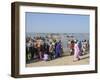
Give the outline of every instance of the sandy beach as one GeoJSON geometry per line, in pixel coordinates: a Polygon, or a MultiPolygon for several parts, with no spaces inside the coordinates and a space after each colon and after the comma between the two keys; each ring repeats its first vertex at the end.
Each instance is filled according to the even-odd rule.
{"type": "Polygon", "coordinates": [[[79,57],[82,58],[78,61],[73,62],[75,61],[73,61],[73,56],[70,56],[66,55],[68,56],[65,55],[59,58],[49,61],[41,61],[35,62],[31,63],[33,62],[26,64],[26,67],[35,67],[39,66],[37,67],[46,66],[54,66],[67,65],[80,65],[89,64],[89,54],[87,54],[79,57]]]}

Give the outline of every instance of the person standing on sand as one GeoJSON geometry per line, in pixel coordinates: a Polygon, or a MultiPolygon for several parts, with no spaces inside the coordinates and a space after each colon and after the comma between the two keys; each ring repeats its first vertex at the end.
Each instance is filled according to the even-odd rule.
{"type": "Polygon", "coordinates": [[[37,49],[40,61],[41,59],[42,61],[42,48],[41,41],[42,43],[41,38],[38,38],[36,41],[37,45],[37,49]]]}
{"type": "Polygon", "coordinates": [[[58,42],[57,43],[55,49],[56,54],[55,55],[56,58],[61,57],[61,49],[62,51],[61,45],[61,41],[60,41],[58,42]]]}
{"type": "Polygon", "coordinates": [[[72,61],[75,61],[80,60],[79,53],[80,55],[80,51],[78,45],[78,41],[75,40],[74,53],[74,60],[72,61]]]}
{"type": "Polygon", "coordinates": [[[50,42],[49,49],[49,55],[51,61],[54,57],[53,50],[54,48],[52,42],[50,42]]]}
{"type": "Polygon", "coordinates": [[[43,51],[44,55],[43,56],[43,60],[47,61],[49,57],[49,45],[47,41],[45,41],[43,45],[43,51]]]}

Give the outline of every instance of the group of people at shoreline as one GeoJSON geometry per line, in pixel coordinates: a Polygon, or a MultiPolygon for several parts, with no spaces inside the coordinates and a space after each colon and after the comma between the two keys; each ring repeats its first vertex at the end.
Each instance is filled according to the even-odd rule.
{"type": "MultiPolygon", "coordinates": [[[[26,40],[26,62],[32,59],[32,60],[36,60],[35,59],[47,61],[55,59],[61,57],[63,54],[63,50],[62,41],[58,39],[56,39],[45,37],[46,38],[42,37],[38,37],[30,38],[32,37],[27,37],[26,40]]],[[[83,41],[73,40],[69,40],[68,43],[68,48],[70,48],[70,55],[73,55],[73,61],[80,60],[80,56],[84,55],[87,50],[89,51],[89,41],[85,40],[83,41]]]]}
{"type": "Polygon", "coordinates": [[[85,54],[89,53],[89,41],[87,40],[77,41],[79,40],[72,40],[69,42],[70,54],[75,56],[73,56],[73,61],[75,61],[80,60],[80,56],[84,55],[85,54]]]}
{"type": "Polygon", "coordinates": [[[45,60],[46,61],[51,60],[55,58],[61,57],[63,49],[62,51],[62,47],[61,40],[56,41],[58,40],[54,40],[46,38],[38,37],[34,37],[34,39],[30,38],[27,38],[26,41],[26,54],[27,58],[26,56],[27,60],[29,58],[28,54],[30,54],[30,58],[33,59],[39,58],[37,59],[41,60],[45,60]]]}

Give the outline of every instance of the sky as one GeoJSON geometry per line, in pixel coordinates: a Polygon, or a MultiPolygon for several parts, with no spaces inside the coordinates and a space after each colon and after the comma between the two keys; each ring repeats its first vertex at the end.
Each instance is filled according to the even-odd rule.
{"type": "Polygon", "coordinates": [[[66,14],[50,13],[40,13],[26,12],[25,15],[25,24],[26,22],[25,27],[26,33],[89,33],[89,29],[90,23],[89,25],[90,16],[88,15],[80,15],[70,14],[66,14]]]}

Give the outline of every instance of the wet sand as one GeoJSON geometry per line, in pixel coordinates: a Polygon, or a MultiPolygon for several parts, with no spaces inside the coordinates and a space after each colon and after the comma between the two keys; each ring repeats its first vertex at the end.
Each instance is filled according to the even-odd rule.
{"type": "Polygon", "coordinates": [[[89,54],[87,54],[79,57],[82,58],[78,61],[73,62],[75,61],[73,61],[73,56],[64,56],[50,61],[40,61],[27,64],[26,63],[26,67],[35,67],[39,66],[37,67],[46,66],[54,66],[67,65],[80,65],[89,64],[89,54]]]}

